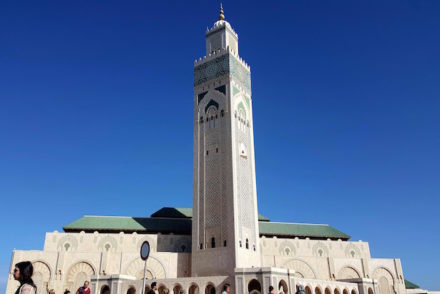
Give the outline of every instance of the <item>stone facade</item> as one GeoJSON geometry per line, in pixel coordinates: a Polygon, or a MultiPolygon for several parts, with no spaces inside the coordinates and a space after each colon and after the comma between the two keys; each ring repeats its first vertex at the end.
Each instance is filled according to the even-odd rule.
{"type": "MultiPolygon", "coordinates": [[[[35,269],[34,278],[40,294],[52,289],[59,294],[68,288],[73,294],[86,279],[91,281],[92,294],[141,293],[144,263],[139,256],[141,244],[148,240],[151,246],[151,253],[146,265],[148,282],[157,281],[160,294],[173,293],[177,294],[220,293],[224,284],[230,284],[233,293],[266,293],[270,285],[274,286],[276,293],[291,294],[296,292],[299,286],[304,286],[306,294],[406,294],[402,267],[399,259],[371,259],[369,245],[365,242],[352,242],[335,238],[331,239],[316,235],[311,239],[292,235],[288,237],[263,235],[259,228],[256,189],[250,67],[238,56],[238,36],[227,21],[219,20],[206,34],[206,45],[207,55],[194,63],[194,183],[192,225],[192,233],[169,234],[130,232],[141,226],[139,220],[127,230],[107,227],[100,231],[54,233],[47,233],[43,250],[22,251],[14,250],[11,262],[11,274],[15,263],[26,260],[32,261],[35,269]]],[[[12,294],[17,290],[17,284],[10,273],[6,294],[12,294]]],[[[413,289],[409,293],[425,293],[420,289],[413,289]]],[[[155,220],[149,223],[160,224],[160,220],[155,220]]]]}
{"type": "MultiPolygon", "coordinates": [[[[280,293],[293,293],[298,285],[303,285],[306,289],[310,289],[310,294],[344,294],[345,289],[349,294],[367,293],[370,287],[374,293],[406,293],[402,269],[399,259],[371,259],[368,243],[333,240],[290,239],[259,237],[261,268],[236,268],[233,276],[219,276],[191,277],[191,237],[184,235],[140,234],[134,233],[130,234],[74,233],[54,233],[47,233],[43,250],[27,251],[14,250],[11,269],[16,262],[30,259],[35,265],[35,279],[39,287],[39,293],[47,293],[47,289],[55,289],[56,293],[60,293],[67,289],[73,292],[86,280],[92,280],[93,287],[101,289],[106,285],[113,289],[110,293],[126,293],[132,288],[141,293],[143,270],[143,263],[139,256],[139,250],[143,241],[150,241],[151,253],[147,263],[147,277],[149,281],[154,280],[161,284],[164,293],[180,286],[184,293],[190,293],[189,289],[194,285],[203,290],[212,286],[219,292],[225,283],[240,286],[243,290],[236,293],[246,293],[249,283],[253,280],[257,280],[262,289],[267,289],[269,285],[276,285],[280,293]]],[[[7,294],[14,293],[17,285],[10,274],[7,294]]]]}

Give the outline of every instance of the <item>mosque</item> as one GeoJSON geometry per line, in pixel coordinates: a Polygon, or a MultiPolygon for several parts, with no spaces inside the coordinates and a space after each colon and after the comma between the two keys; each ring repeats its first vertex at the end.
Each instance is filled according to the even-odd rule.
{"type": "MultiPolygon", "coordinates": [[[[15,263],[25,260],[32,260],[35,269],[34,278],[40,294],[52,289],[61,294],[68,288],[73,294],[88,279],[94,294],[141,294],[144,265],[139,253],[141,244],[148,240],[151,246],[151,253],[147,263],[147,287],[153,280],[159,284],[158,294],[179,294],[220,293],[226,283],[231,284],[231,293],[268,293],[269,286],[273,286],[276,293],[294,294],[301,285],[307,294],[416,294],[429,292],[405,280],[400,259],[371,258],[368,242],[350,240],[349,235],[329,225],[273,222],[266,217],[258,214],[256,186],[250,68],[238,53],[238,35],[226,20],[221,8],[219,19],[206,33],[206,56],[194,62],[194,91],[193,208],[164,207],[146,217],[85,216],[63,227],[63,232],[47,232],[43,250],[13,250],[11,264],[11,274],[15,263]]],[[[18,286],[10,273],[6,293],[13,294],[18,286]]]]}

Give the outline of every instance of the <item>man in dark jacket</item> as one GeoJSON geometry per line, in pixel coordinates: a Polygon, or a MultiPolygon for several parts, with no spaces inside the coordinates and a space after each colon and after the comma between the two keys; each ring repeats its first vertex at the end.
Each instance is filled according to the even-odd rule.
{"type": "Polygon", "coordinates": [[[151,284],[151,288],[148,292],[147,294],[156,294],[155,290],[156,292],[157,290],[157,284],[156,282],[152,282],[151,284]]]}

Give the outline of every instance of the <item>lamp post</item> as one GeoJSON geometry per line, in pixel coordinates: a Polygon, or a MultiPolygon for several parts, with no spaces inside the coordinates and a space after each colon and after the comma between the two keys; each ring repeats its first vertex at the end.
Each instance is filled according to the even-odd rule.
{"type": "Polygon", "coordinates": [[[149,256],[150,250],[150,245],[148,241],[144,241],[140,249],[140,256],[143,261],[144,259],[144,268],[143,279],[142,294],[145,294],[146,273],[146,268],[147,260],[149,256]]]}

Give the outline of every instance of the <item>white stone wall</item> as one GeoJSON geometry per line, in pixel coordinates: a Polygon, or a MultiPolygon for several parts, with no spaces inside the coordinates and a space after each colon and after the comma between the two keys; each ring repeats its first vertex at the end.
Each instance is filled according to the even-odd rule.
{"type": "MultiPolygon", "coordinates": [[[[148,240],[151,246],[151,253],[147,265],[149,278],[174,278],[190,276],[190,260],[191,240],[189,236],[173,235],[159,235],[125,234],[73,233],[61,233],[55,232],[46,234],[44,250],[26,251],[14,250],[11,266],[20,261],[28,260],[34,263],[36,279],[41,293],[45,293],[46,289],[55,289],[57,293],[62,293],[67,288],[73,292],[86,280],[90,280],[93,275],[126,275],[140,278],[144,265],[139,256],[140,247],[143,241],[148,240]]],[[[7,293],[14,293],[17,285],[10,274],[7,293]]]]}
{"type": "Polygon", "coordinates": [[[262,237],[260,240],[263,266],[289,269],[294,271],[296,277],[325,280],[347,280],[363,278],[375,280],[381,289],[380,294],[405,293],[404,280],[401,264],[399,259],[374,259],[370,257],[369,243],[360,241],[356,242],[345,241],[298,239],[268,238],[262,237]]]}

